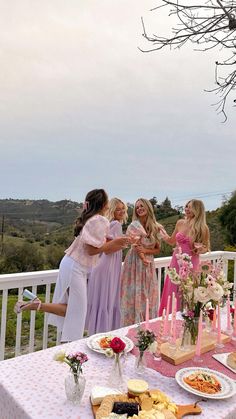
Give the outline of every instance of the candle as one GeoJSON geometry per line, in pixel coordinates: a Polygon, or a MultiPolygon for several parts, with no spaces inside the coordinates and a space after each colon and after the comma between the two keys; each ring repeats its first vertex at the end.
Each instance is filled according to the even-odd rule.
{"type": "Polygon", "coordinates": [[[146,309],[145,324],[145,328],[148,329],[149,325],[149,300],[147,297],[146,302],[146,309]]]}
{"type": "Polygon", "coordinates": [[[173,321],[174,317],[176,322],[176,318],[177,302],[177,298],[175,297],[175,293],[173,293],[172,296],[173,300],[172,301],[172,310],[171,325],[171,335],[173,335],[173,326],[174,328],[173,321]]]}
{"type": "Polygon", "coordinates": [[[228,331],[231,330],[231,322],[230,307],[230,298],[228,294],[227,301],[227,329],[228,331]]]}
{"type": "Polygon", "coordinates": [[[173,313],[175,306],[175,292],[172,292],[172,313],[173,313]]]}
{"type": "Polygon", "coordinates": [[[162,316],[162,320],[164,326],[165,316],[165,309],[163,309],[162,316]]]}
{"type": "Polygon", "coordinates": [[[217,343],[220,344],[221,344],[221,325],[220,310],[220,305],[218,302],[217,313],[217,343]]]}
{"type": "Polygon", "coordinates": [[[168,325],[169,319],[170,303],[170,294],[168,297],[167,303],[167,307],[165,320],[164,325],[164,336],[167,336],[168,334],[168,325]]]}
{"type": "Polygon", "coordinates": [[[236,336],[236,298],[234,301],[234,336],[236,336]]]}
{"type": "Polygon", "coordinates": [[[212,326],[212,330],[215,331],[216,329],[216,309],[214,309],[213,315],[212,326]]]}
{"type": "Polygon", "coordinates": [[[196,348],[196,353],[195,351],[196,356],[200,357],[201,353],[201,349],[202,335],[202,330],[203,326],[202,321],[202,311],[201,309],[200,314],[198,326],[198,334],[196,348]]]}
{"type": "Polygon", "coordinates": [[[176,310],[177,304],[177,300],[174,296],[174,304],[172,314],[172,342],[175,346],[176,342],[176,310]]]}

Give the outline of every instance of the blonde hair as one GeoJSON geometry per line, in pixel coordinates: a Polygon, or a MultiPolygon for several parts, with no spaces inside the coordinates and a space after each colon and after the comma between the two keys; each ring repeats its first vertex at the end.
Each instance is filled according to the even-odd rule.
{"type": "Polygon", "coordinates": [[[210,250],[209,234],[209,230],[206,221],[205,208],[203,202],[200,200],[193,199],[193,200],[188,201],[186,205],[191,204],[191,210],[193,214],[193,218],[190,221],[190,235],[193,241],[193,242],[197,242],[202,243],[206,246],[208,251],[210,250]]]}
{"type": "Polygon", "coordinates": [[[122,222],[124,223],[127,221],[128,217],[128,210],[127,206],[123,201],[118,198],[112,198],[109,202],[108,210],[106,214],[106,216],[110,222],[111,221],[114,220],[114,215],[116,208],[118,204],[122,204],[124,207],[125,212],[123,218],[122,222]]]}
{"type": "Polygon", "coordinates": [[[154,213],[152,205],[149,200],[143,198],[139,198],[135,203],[134,208],[132,219],[132,221],[136,220],[140,220],[139,219],[136,213],[136,205],[138,201],[142,202],[142,203],[144,207],[147,211],[147,217],[145,225],[145,229],[152,243],[156,243],[157,241],[159,244],[159,234],[160,230],[163,226],[157,222],[154,213]]]}

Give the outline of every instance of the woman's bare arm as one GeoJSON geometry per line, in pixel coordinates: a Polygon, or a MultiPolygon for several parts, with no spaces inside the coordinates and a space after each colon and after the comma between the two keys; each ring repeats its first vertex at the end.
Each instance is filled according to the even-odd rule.
{"type": "Polygon", "coordinates": [[[181,224],[182,226],[183,220],[178,220],[175,226],[175,228],[171,236],[164,230],[160,229],[160,234],[163,240],[167,243],[172,246],[176,244],[176,235],[180,228],[181,224]]]}
{"type": "Polygon", "coordinates": [[[99,248],[97,248],[88,244],[85,245],[88,253],[91,256],[102,253],[103,252],[107,254],[115,252],[120,250],[128,246],[129,242],[129,238],[125,237],[127,236],[122,236],[109,241],[99,248]]]}

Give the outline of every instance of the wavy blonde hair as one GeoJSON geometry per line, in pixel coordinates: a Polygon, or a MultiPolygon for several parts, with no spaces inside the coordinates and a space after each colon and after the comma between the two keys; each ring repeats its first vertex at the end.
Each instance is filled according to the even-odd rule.
{"type": "Polygon", "coordinates": [[[163,228],[162,225],[157,222],[154,213],[152,205],[149,200],[143,198],[139,198],[135,203],[134,208],[132,219],[134,222],[134,220],[138,220],[139,222],[139,219],[136,213],[136,205],[138,201],[142,202],[142,203],[144,207],[147,211],[147,219],[145,225],[145,229],[150,239],[153,244],[157,242],[159,243],[159,233],[161,228],[163,228]]]}
{"type": "Polygon", "coordinates": [[[118,198],[114,197],[116,198],[112,198],[109,202],[108,210],[107,211],[106,216],[110,222],[111,221],[114,220],[114,215],[116,208],[118,204],[122,204],[124,207],[125,212],[123,218],[122,223],[124,223],[127,221],[128,217],[128,210],[127,206],[123,201],[118,198]]]}
{"type": "Polygon", "coordinates": [[[203,202],[200,200],[195,199],[188,201],[186,205],[191,204],[191,210],[193,214],[193,218],[190,221],[190,235],[193,241],[193,242],[197,242],[202,243],[206,246],[208,251],[210,250],[209,234],[209,230],[206,221],[205,208],[203,202]]]}

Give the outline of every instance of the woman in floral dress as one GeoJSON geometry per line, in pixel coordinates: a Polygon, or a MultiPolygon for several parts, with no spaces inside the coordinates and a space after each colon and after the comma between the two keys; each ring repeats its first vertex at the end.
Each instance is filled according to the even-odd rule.
{"type": "Polygon", "coordinates": [[[136,201],[133,214],[133,221],[138,220],[147,233],[147,237],[141,236],[139,245],[133,245],[127,254],[124,262],[121,280],[121,324],[125,326],[145,320],[146,299],[149,299],[150,318],[157,317],[158,291],[158,284],[154,261],[154,255],[158,254],[160,250],[159,236],[162,226],[156,222],[155,217],[151,203],[145,199],[141,198],[136,201]],[[144,265],[141,255],[144,254],[149,263],[144,265]]]}

